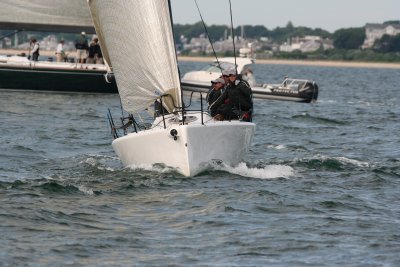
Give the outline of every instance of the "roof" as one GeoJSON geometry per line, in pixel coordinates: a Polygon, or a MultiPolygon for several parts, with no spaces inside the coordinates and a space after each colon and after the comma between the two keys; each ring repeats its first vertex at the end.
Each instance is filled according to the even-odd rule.
{"type": "Polygon", "coordinates": [[[400,29],[400,24],[391,23],[385,24],[371,23],[367,23],[365,26],[365,28],[374,29],[378,29],[382,30],[388,27],[389,26],[391,26],[396,29],[400,29]]]}

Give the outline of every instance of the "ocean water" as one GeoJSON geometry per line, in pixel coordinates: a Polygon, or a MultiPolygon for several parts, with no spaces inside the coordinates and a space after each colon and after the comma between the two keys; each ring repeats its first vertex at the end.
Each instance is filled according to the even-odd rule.
{"type": "MultiPolygon", "coordinates": [[[[157,166],[146,168],[124,168],[112,149],[106,114],[107,108],[119,111],[118,95],[51,93],[0,91],[0,266],[400,266],[400,115],[399,98],[400,70],[389,69],[317,67],[276,65],[256,65],[254,71],[259,82],[278,83],[286,76],[316,80],[320,88],[319,101],[313,105],[280,101],[255,100],[255,120],[257,127],[251,150],[245,161],[237,166],[214,165],[196,177],[186,178],[168,168],[157,166]]],[[[181,62],[181,73],[201,67],[205,63],[181,62]]]]}

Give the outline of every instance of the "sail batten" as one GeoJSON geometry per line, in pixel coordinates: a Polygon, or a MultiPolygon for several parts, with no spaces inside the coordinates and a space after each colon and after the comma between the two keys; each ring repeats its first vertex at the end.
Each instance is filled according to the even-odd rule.
{"type": "MultiPolygon", "coordinates": [[[[163,95],[170,94],[176,106],[181,106],[180,93],[180,85],[173,37],[168,4],[166,0],[88,0],[89,5],[95,26],[99,36],[102,47],[106,52],[112,65],[123,107],[128,112],[135,113],[145,109],[152,105],[156,99],[163,95]]],[[[174,108],[171,101],[167,101],[167,110],[171,112],[174,108]]]]}

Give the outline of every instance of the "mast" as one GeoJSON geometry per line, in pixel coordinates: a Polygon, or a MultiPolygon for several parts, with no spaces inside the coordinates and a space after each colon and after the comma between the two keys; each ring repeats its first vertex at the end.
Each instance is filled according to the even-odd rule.
{"type": "Polygon", "coordinates": [[[233,45],[234,52],[235,66],[236,75],[238,74],[237,71],[236,53],[235,40],[233,24],[233,20],[232,9],[231,0],[229,0],[230,10],[231,26],[231,30],[233,45]]]}

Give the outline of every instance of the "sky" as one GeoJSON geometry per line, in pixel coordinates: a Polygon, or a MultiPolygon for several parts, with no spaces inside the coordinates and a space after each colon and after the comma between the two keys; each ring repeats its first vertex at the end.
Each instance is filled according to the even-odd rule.
{"type": "MultiPolygon", "coordinates": [[[[363,27],[367,23],[382,23],[389,20],[400,20],[400,0],[273,0],[231,0],[234,26],[245,25],[262,25],[271,30],[277,27],[285,27],[290,20],[294,26],[304,26],[312,28],[321,28],[332,33],[340,28],[363,27]]],[[[229,0],[197,0],[201,12],[206,25],[230,25],[230,21],[229,0]]],[[[175,24],[192,24],[201,20],[195,4],[195,0],[171,0],[173,19],[175,24]]]]}

